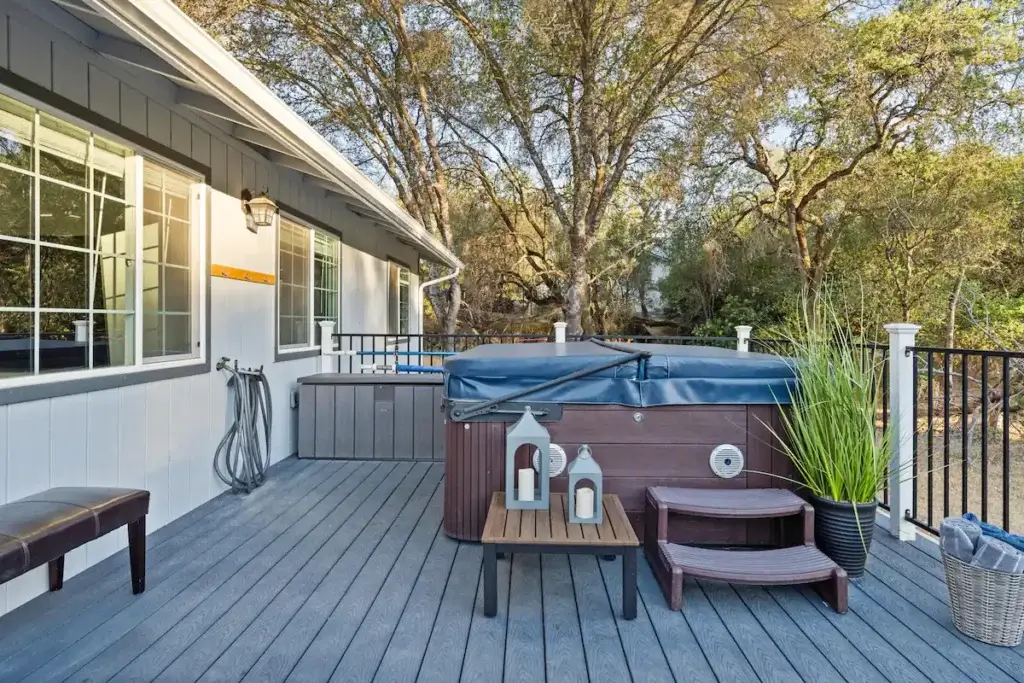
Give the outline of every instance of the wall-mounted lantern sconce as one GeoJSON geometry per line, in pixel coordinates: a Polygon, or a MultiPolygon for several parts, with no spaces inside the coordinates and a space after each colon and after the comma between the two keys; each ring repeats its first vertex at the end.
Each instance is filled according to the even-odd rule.
{"type": "Polygon", "coordinates": [[[251,192],[247,189],[243,189],[241,193],[242,208],[246,218],[246,226],[251,232],[256,233],[259,227],[268,227],[272,225],[274,217],[278,212],[278,206],[268,197],[268,190],[265,186],[258,197],[253,197],[251,192]]]}

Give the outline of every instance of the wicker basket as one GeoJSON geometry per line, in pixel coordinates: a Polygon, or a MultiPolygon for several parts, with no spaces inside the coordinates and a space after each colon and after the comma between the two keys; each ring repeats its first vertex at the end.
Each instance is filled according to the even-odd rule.
{"type": "Polygon", "coordinates": [[[953,620],[956,627],[967,636],[989,644],[1014,647],[1021,644],[1024,634],[1024,574],[1011,574],[973,566],[942,552],[953,620]]]}

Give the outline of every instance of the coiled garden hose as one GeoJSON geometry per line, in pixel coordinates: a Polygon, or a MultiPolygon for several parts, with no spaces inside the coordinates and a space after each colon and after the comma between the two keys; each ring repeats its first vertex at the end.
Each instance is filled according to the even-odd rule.
{"type": "Polygon", "coordinates": [[[215,450],[214,469],[218,477],[235,492],[251,492],[265,481],[270,458],[270,439],[272,424],[272,405],[268,382],[262,368],[255,370],[239,369],[237,361],[231,366],[228,358],[222,358],[217,365],[217,370],[225,370],[229,373],[228,388],[234,390],[234,420],[215,450]],[[263,429],[259,429],[260,418],[263,429]]]}

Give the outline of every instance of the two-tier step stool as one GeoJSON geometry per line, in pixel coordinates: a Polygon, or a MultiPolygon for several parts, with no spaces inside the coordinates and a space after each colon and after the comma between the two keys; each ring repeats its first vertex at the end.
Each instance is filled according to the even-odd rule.
{"type": "Polygon", "coordinates": [[[671,608],[677,611],[683,607],[682,587],[684,577],[701,578],[732,583],[763,585],[810,584],[836,612],[845,613],[848,606],[848,580],[846,572],[814,546],[814,511],[810,504],[791,491],[783,489],[740,489],[726,490],[659,487],[647,487],[646,494],[644,548],[649,562],[671,608]],[[802,545],[765,550],[713,549],[670,543],[668,537],[669,517],[672,513],[699,517],[725,519],[757,519],[802,517],[802,545]]]}

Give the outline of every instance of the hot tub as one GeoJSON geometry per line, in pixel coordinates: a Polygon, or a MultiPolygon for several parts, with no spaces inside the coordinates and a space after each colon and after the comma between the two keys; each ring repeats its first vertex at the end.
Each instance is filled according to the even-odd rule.
{"type": "MultiPolygon", "coordinates": [[[[571,463],[580,444],[587,443],[603,471],[605,492],[618,494],[638,535],[643,536],[642,513],[647,485],[718,488],[788,488],[796,477],[789,459],[779,449],[774,434],[782,432],[778,402],[786,403],[796,378],[790,361],[776,356],[706,347],[647,344],[609,344],[585,341],[565,343],[506,344],[483,345],[449,358],[444,365],[444,397],[446,452],[444,529],[452,539],[479,541],[492,492],[504,489],[505,432],[528,404],[550,432],[551,442],[563,446],[571,463]],[[722,445],[734,445],[743,454],[744,470],[728,479],[717,475],[711,467],[711,451],[722,445]]],[[[733,545],[776,545],[781,531],[768,521],[679,519],[671,537],[676,542],[733,545]]],[[[567,477],[564,472],[551,480],[551,491],[566,491],[567,477]]],[[[527,467],[529,453],[517,453],[517,467],[527,467]]]]}

